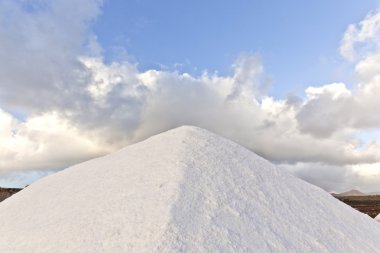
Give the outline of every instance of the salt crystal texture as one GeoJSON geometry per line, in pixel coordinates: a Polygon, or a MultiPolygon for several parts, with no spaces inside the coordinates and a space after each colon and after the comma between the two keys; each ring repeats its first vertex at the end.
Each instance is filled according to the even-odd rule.
{"type": "Polygon", "coordinates": [[[299,179],[277,168],[269,162],[237,144],[202,129],[194,127],[181,127],[158,135],[109,155],[79,164],[37,182],[0,204],[0,253],[34,252],[38,253],[71,252],[89,253],[100,252],[134,252],[138,253],[165,252],[291,252],[380,253],[380,225],[369,217],[356,211],[335,199],[326,192],[299,179]]]}

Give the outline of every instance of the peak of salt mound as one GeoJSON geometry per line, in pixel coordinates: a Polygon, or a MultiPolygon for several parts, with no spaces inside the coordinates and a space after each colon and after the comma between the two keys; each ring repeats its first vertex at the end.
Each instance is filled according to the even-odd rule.
{"type": "Polygon", "coordinates": [[[142,252],[312,252],[357,253],[380,252],[380,226],[370,218],[341,203],[324,191],[278,169],[270,163],[237,144],[199,128],[191,127],[181,127],[158,135],[109,155],[76,165],[39,181],[0,204],[0,252],[142,252]]]}

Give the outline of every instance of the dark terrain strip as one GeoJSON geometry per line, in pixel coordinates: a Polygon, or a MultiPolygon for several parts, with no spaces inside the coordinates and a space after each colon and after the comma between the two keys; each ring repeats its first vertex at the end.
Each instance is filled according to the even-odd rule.
{"type": "Polygon", "coordinates": [[[368,196],[335,196],[335,199],[336,198],[357,210],[368,215],[373,218],[380,214],[380,195],[370,195],[368,196]]]}
{"type": "MultiPolygon", "coordinates": [[[[380,214],[380,195],[376,195],[374,196],[336,196],[334,197],[343,202],[357,210],[368,215],[373,218],[380,214]]],[[[0,186],[0,202],[18,192],[23,189],[17,188],[1,188],[0,186]]]]}
{"type": "Polygon", "coordinates": [[[4,200],[9,197],[23,189],[17,188],[0,188],[0,202],[4,200]]]}

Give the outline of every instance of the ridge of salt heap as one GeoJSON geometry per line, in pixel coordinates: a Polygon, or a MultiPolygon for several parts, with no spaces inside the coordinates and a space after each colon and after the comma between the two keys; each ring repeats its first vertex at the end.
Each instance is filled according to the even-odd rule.
{"type": "Polygon", "coordinates": [[[326,192],[299,179],[277,168],[269,162],[237,144],[202,129],[194,127],[181,127],[163,133],[109,155],[82,163],[40,180],[0,204],[0,252],[22,253],[26,252],[47,253],[62,252],[261,252],[296,252],[373,253],[380,252],[380,225],[367,216],[356,211],[335,199],[326,192]]]}

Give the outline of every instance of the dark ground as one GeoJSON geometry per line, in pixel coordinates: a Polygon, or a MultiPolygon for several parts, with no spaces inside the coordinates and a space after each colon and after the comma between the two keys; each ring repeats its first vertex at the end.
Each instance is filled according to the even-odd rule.
{"type": "MultiPolygon", "coordinates": [[[[357,210],[368,215],[373,218],[377,216],[380,212],[380,195],[377,195],[373,196],[336,196],[334,197],[343,202],[357,210]]],[[[15,188],[0,188],[0,202],[16,193],[23,189],[15,188]]]]}
{"type": "Polygon", "coordinates": [[[23,189],[13,188],[0,188],[0,202],[4,200],[14,194],[23,189]]]}
{"type": "Polygon", "coordinates": [[[338,199],[349,205],[357,210],[370,216],[373,218],[380,214],[380,195],[372,195],[374,196],[368,195],[370,196],[336,196],[334,197],[338,199]]]}

